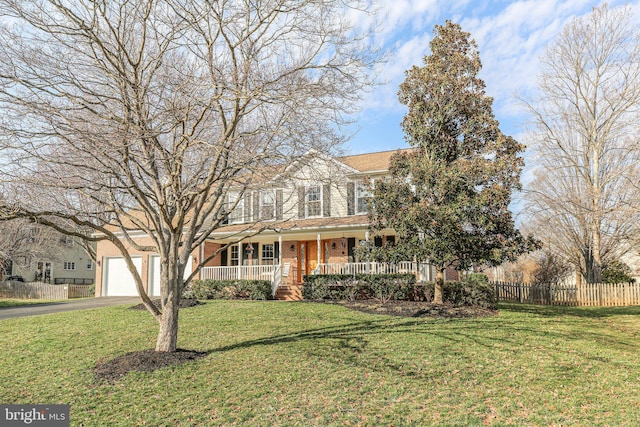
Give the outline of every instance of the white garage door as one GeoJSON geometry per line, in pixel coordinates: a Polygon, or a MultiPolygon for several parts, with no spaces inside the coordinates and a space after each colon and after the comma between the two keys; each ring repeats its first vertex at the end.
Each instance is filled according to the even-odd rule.
{"type": "MultiPolygon", "coordinates": [[[[106,258],[104,262],[105,268],[103,284],[104,282],[103,296],[136,296],[138,295],[133,277],[127,267],[123,257],[106,258]]],[[[132,261],[139,273],[141,272],[142,264],[142,257],[132,257],[132,261]]]]}
{"type": "MultiPolygon", "coordinates": [[[[150,285],[149,292],[150,296],[160,296],[161,293],[160,288],[160,257],[157,255],[153,255],[149,257],[149,281],[150,285]]],[[[192,257],[189,257],[185,271],[184,277],[185,279],[191,274],[192,268],[192,257]]]]}

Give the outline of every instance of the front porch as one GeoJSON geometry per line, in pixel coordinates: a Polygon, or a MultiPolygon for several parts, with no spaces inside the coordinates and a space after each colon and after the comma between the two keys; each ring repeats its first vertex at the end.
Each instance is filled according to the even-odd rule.
{"type": "MultiPolygon", "coordinates": [[[[302,299],[301,289],[302,283],[301,277],[294,273],[291,264],[287,262],[282,264],[266,265],[232,266],[225,266],[203,267],[200,273],[200,278],[204,280],[266,280],[271,282],[272,288],[272,295],[277,299],[298,300],[302,299]]],[[[430,265],[426,263],[405,262],[393,263],[367,262],[345,262],[343,263],[323,263],[317,264],[310,274],[348,274],[352,275],[361,274],[394,274],[411,273],[416,275],[416,280],[421,282],[434,280],[435,273],[430,265]]]]}

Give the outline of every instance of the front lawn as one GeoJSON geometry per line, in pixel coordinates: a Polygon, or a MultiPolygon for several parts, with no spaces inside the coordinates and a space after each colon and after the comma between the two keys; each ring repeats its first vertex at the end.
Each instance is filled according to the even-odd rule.
{"type": "Polygon", "coordinates": [[[153,346],[158,327],[147,312],[115,307],[0,321],[0,403],[70,403],[72,425],[96,426],[329,425],[585,425],[640,426],[640,308],[572,308],[501,305],[498,317],[440,320],[372,315],[329,304],[232,301],[215,301],[181,311],[180,348],[210,352],[197,361],[148,373],[131,373],[112,384],[95,382],[93,371],[95,363],[153,346]]]}
{"type": "Polygon", "coordinates": [[[66,301],[68,300],[54,300],[32,299],[26,299],[2,298],[0,301],[0,308],[13,307],[32,305],[56,302],[66,301]]]}

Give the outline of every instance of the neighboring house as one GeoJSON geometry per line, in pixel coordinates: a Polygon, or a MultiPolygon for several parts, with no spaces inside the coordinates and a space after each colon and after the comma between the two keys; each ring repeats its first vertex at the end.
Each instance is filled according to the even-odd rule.
{"type": "Polygon", "coordinates": [[[54,243],[48,242],[49,246],[46,251],[37,251],[38,255],[22,256],[17,259],[11,260],[11,275],[23,277],[26,282],[40,282],[54,284],[93,284],[95,280],[95,264],[82,245],[70,237],[61,235],[58,241],[54,243]]]}
{"type": "MultiPolygon", "coordinates": [[[[410,271],[419,272],[422,280],[432,280],[435,274],[430,267],[420,267],[408,262],[393,268],[372,263],[357,257],[355,249],[359,246],[394,244],[396,236],[391,229],[374,236],[369,234],[368,225],[367,198],[371,196],[372,181],[388,175],[389,161],[395,150],[334,158],[325,156],[311,166],[304,161],[292,165],[256,186],[239,200],[237,194],[229,194],[227,202],[231,212],[225,225],[216,230],[205,244],[192,254],[192,265],[209,256],[226,244],[237,241],[239,235],[248,237],[222,251],[201,270],[199,277],[203,279],[263,278],[271,280],[282,298],[288,289],[300,294],[295,287],[302,283],[303,275],[315,273],[338,273],[410,271]],[[269,227],[257,234],[258,229],[269,227]]],[[[137,295],[134,281],[117,249],[109,241],[102,241],[97,244],[96,296],[119,295],[137,295]]],[[[133,259],[148,293],[153,296],[159,296],[159,257],[153,254],[133,252],[133,259]]],[[[143,244],[149,237],[142,235],[136,239],[143,244]]]]}
{"type": "Polygon", "coordinates": [[[626,264],[631,268],[631,272],[630,276],[637,282],[640,283],[640,253],[636,252],[630,252],[622,256],[620,260],[626,264]]]}

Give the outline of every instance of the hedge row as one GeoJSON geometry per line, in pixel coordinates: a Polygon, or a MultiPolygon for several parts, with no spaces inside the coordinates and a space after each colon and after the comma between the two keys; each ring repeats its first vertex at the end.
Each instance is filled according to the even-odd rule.
{"type": "MultiPolygon", "coordinates": [[[[304,277],[303,296],[307,300],[345,300],[374,299],[383,303],[392,300],[419,301],[433,301],[435,283],[416,284],[414,274],[389,274],[387,275],[313,275],[304,277]]],[[[458,282],[445,282],[443,289],[443,302],[459,306],[469,306],[473,305],[489,308],[496,308],[497,300],[494,287],[483,279],[475,277],[469,280],[458,282]]]]}
{"type": "Polygon", "coordinates": [[[272,299],[272,289],[270,281],[260,280],[231,280],[219,281],[208,279],[206,280],[193,280],[183,293],[183,298],[212,299],[236,299],[267,300],[272,299]]]}
{"type": "Polygon", "coordinates": [[[409,300],[415,286],[415,274],[396,274],[374,275],[358,274],[360,275],[314,275],[304,276],[303,293],[303,298],[309,300],[321,300],[325,299],[338,300],[375,299],[384,302],[391,300],[409,300]]]}

